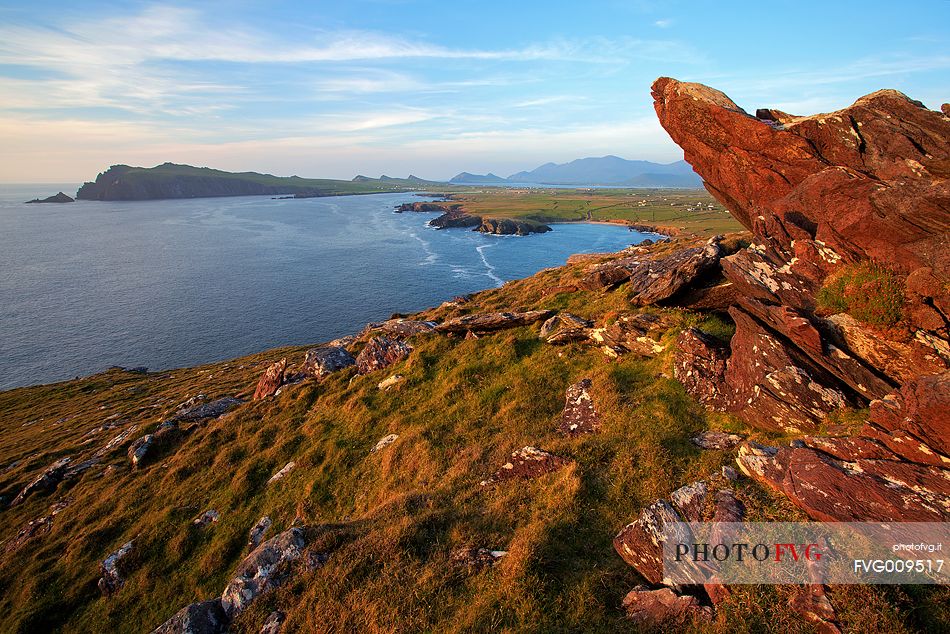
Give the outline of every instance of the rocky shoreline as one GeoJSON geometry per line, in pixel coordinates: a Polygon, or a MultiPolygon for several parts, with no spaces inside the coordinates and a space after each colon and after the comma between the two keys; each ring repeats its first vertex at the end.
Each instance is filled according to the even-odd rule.
{"type": "Polygon", "coordinates": [[[393,210],[397,213],[411,212],[424,213],[441,213],[440,216],[428,222],[430,226],[440,229],[453,228],[468,228],[473,227],[476,232],[500,235],[527,235],[535,233],[544,233],[552,230],[550,226],[533,220],[502,218],[489,218],[465,212],[461,203],[445,203],[432,201],[407,203],[399,205],[393,210]]]}

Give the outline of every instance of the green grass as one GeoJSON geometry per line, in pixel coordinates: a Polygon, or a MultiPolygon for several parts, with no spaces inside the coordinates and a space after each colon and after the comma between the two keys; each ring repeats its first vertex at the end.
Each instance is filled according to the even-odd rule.
{"type": "Polygon", "coordinates": [[[461,202],[467,212],[488,217],[500,217],[528,219],[540,222],[602,221],[629,224],[647,224],[679,234],[710,235],[740,231],[744,228],[703,189],[552,189],[482,188],[453,194],[454,199],[461,202]]]}
{"type": "Polygon", "coordinates": [[[816,296],[817,308],[826,313],[837,313],[846,312],[856,319],[869,325],[890,326],[899,322],[903,318],[904,291],[901,279],[891,271],[880,265],[870,262],[862,262],[845,266],[828,278],[816,296]]]}
{"type": "MultiPolygon", "coordinates": [[[[138,632],[151,630],[189,602],[218,596],[243,556],[249,528],[265,513],[275,521],[270,536],[288,528],[299,515],[309,526],[332,525],[316,540],[333,554],[323,568],[297,575],[276,591],[261,597],[234,623],[233,632],[257,632],[270,610],[287,612],[287,631],[370,632],[635,632],[619,608],[625,592],[643,581],[611,548],[611,538],[646,505],[732,461],[730,452],[703,452],[688,439],[705,428],[739,431],[765,443],[773,440],[725,414],[711,414],[687,396],[670,374],[669,350],[653,360],[629,355],[610,362],[598,350],[580,345],[556,347],[539,342],[536,325],[469,340],[438,335],[416,339],[410,357],[387,371],[358,377],[349,369],[322,382],[286,387],[277,398],[248,404],[203,426],[145,469],[130,471],[123,446],[78,479],[2,513],[0,539],[7,540],[56,500],[69,497],[73,502],[55,518],[52,530],[14,553],[0,553],[0,632],[138,632]],[[484,489],[477,484],[506,461],[511,451],[530,444],[575,460],[571,466],[533,481],[484,489]],[[570,440],[556,431],[567,385],[585,376],[593,380],[593,396],[603,417],[602,433],[570,440]],[[137,543],[124,589],[108,600],[95,587],[101,559],[133,537],[137,543]],[[510,551],[494,569],[471,575],[450,566],[449,554],[462,545],[510,551]],[[191,526],[192,519],[211,507],[221,512],[221,521],[201,531],[191,526]],[[292,459],[298,466],[283,481],[267,486],[267,478],[292,459]],[[393,372],[407,377],[398,387],[383,393],[375,385],[393,372]],[[399,434],[397,442],[376,454],[369,451],[381,436],[399,434]]],[[[305,347],[274,350],[226,362],[143,375],[114,371],[70,382],[0,392],[0,495],[12,496],[56,457],[94,451],[119,431],[86,434],[109,419],[150,431],[179,403],[200,392],[210,397],[247,393],[267,365],[284,356],[299,364],[305,347]]],[[[611,292],[568,292],[542,298],[545,287],[568,284],[582,274],[583,264],[553,269],[481,294],[459,308],[441,307],[420,314],[429,320],[495,309],[555,307],[599,320],[628,309],[624,287],[611,292]]],[[[950,598],[946,588],[913,589],[843,588],[832,594],[848,631],[924,632],[927,622],[947,623],[940,606],[950,598]]],[[[714,622],[689,625],[692,632],[813,631],[785,606],[789,588],[740,588],[714,622]]],[[[735,486],[752,520],[803,518],[787,500],[745,479],[735,486]]],[[[669,310],[674,324],[664,342],[701,318],[688,312],[669,310]]],[[[729,324],[702,324],[724,337],[729,324]]]]}

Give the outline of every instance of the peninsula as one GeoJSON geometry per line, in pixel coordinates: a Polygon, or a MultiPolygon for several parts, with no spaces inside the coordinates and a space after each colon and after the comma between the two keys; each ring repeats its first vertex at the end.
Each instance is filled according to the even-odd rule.
{"type": "Polygon", "coordinates": [[[150,168],[115,165],[98,175],[94,182],[87,182],[79,188],[76,198],[82,200],[117,201],[263,195],[290,195],[298,198],[396,192],[417,190],[431,183],[414,177],[407,179],[357,177],[351,181],[327,179],[309,179],[296,176],[281,177],[253,172],[234,173],[203,167],[166,163],[150,168]]]}

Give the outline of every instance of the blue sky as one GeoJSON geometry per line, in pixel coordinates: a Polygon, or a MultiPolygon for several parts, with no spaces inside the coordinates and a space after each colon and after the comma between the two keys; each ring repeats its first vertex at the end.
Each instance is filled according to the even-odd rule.
{"type": "Polygon", "coordinates": [[[661,74],[708,84],[722,90],[748,110],[769,105],[801,115],[841,108],[878,88],[896,88],[936,109],[950,98],[950,2],[664,2],[642,1],[534,2],[370,0],[327,2],[230,2],[195,3],[115,2],[0,2],[0,182],[62,182],[87,180],[114,162],[150,166],[167,160],[227,169],[341,178],[362,174],[446,178],[462,170],[506,174],[548,162],[608,154],[667,162],[683,157],[656,122],[648,86],[661,74]]]}

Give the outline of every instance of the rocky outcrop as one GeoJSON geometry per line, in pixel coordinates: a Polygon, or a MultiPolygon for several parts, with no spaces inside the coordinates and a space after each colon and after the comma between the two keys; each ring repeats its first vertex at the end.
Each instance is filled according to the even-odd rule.
{"type": "Polygon", "coordinates": [[[428,222],[430,226],[440,229],[455,228],[479,227],[483,219],[479,216],[466,213],[458,209],[454,209],[428,222]]]}
{"type": "Polygon", "coordinates": [[[263,537],[272,525],[272,519],[268,516],[262,516],[250,530],[248,534],[248,548],[253,549],[257,547],[262,541],[263,537]]]}
{"type": "Polygon", "coordinates": [[[198,404],[181,408],[175,414],[174,419],[180,421],[196,421],[200,420],[220,417],[234,408],[245,402],[240,399],[232,397],[223,397],[206,403],[198,404]]]}
{"type": "Polygon", "coordinates": [[[357,369],[359,374],[366,374],[386,368],[406,358],[413,350],[412,346],[401,340],[381,336],[370,339],[356,358],[357,369]]]}
{"type": "Polygon", "coordinates": [[[475,231],[482,233],[486,233],[500,235],[518,235],[523,236],[535,233],[544,233],[552,230],[550,226],[535,221],[518,219],[500,218],[482,218],[481,222],[475,231]]]}
{"type": "Polygon", "coordinates": [[[261,377],[256,387],[252,400],[259,400],[274,395],[283,384],[288,360],[284,358],[270,366],[265,371],[261,377]]]}
{"type": "Polygon", "coordinates": [[[42,491],[53,491],[63,479],[72,460],[72,457],[65,457],[56,461],[47,467],[42,473],[27,484],[10,503],[11,507],[16,506],[35,493],[42,491]]]}
{"type": "MultiPolygon", "coordinates": [[[[950,153],[950,120],[895,91],[878,91],[837,112],[804,118],[765,110],[761,119],[747,114],[725,95],[708,87],[660,78],[652,89],[659,119],[711,191],[756,238],[750,247],[722,259],[722,269],[735,300],[729,312],[737,327],[728,354],[693,335],[680,339],[684,351],[676,357],[677,374],[691,393],[717,409],[735,412],[750,424],[764,429],[807,432],[815,430],[829,412],[847,405],[862,406],[916,377],[944,372],[950,359],[948,340],[950,253],[945,237],[950,231],[950,153]],[[829,279],[864,262],[888,271],[904,287],[902,320],[888,330],[871,328],[846,314],[826,315],[816,296],[829,279]]],[[[858,293],[885,292],[866,285],[858,293]]]]}
{"type": "Polygon", "coordinates": [[[267,482],[267,484],[272,484],[285,478],[296,466],[296,462],[292,461],[286,463],[282,468],[272,475],[267,482]]]}
{"type": "Polygon", "coordinates": [[[395,442],[399,438],[399,434],[389,434],[385,436],[378,441],[371,450],[371,454],[377,452],[389,446],[395,442]]]}
{"type": "Polygon", "coordinates": [[[406,338],[422,334],[432,333],[438,323],[431,321],[416,320],[400,318],[396,318],[381,322],[368,324],[364,331],[367,334],[380,334],[393,337],[406,338]]]}
{"type": "Polygon", "coordinates": [[[674,296],[687,287],[694,284],[705,274],[718,264],[721,253],[719,243],[721,238],[717,236],[700,245],[674,250],[671,254],[662,251],[658,254],[648,249],[639,249],[637,254],[594,265],[587,269],[579,284],[583,288],[589,290],[611,289],[628,282],[629,299],[633,305],[646,305],[659,303],[674,296]]]}
{"type": "Polygon", "coordinates": [[[70,203],[76,200],[62,192],[60,192],[55,195],[42,199],[32,199],[25,204],[44,203],[70,203]]]}
{"type": "Polygon", "coordinates": [[[533,479],[562,468],[570,463],[570,459],[564,458],[530,446],[526,446],[512,453],[509,461],[491,476],[479,484],[483,486],[487,486],[516,479],[520,480],[533,479]]]}
{"type": "Polygon", "coordinates": [[[100,566],[100,571],[102,575],[97,584],[99,589],[104,596],[112,596],[122,588],[125,583],[125,575],[123,569],[123,562],[131,553],[134,547],[134,541],[129,541],[107,557],[100,566]]]}
{"type": "Polygon", "coordinates": [[[542,325],[539,336],[548,343],[555,345],[586,340],[590,334],[590,330],[594,325],[592,321],[577,316],[567,312],[562,312],[546,320],[542,325]]]}
{"type": "Polygon", "coordinates": [[[872,404],[869,418],[858,435],[828,438],[806,437],[788,447],[765,447],[751,443],[741,446],[737,462],[741,470],[751,477],[785,495],[813,518],[822,521],[898,521],[943,522],[950,519],[950,377],[950,372],[934,377],[923,377],[905,385],[902,390],[872,404]]]}
{"type": "Polygon", "coordinates": [[[529,325],[538,321],[546,320],[553,315],[553,311],[547,310],[536,310],[523,312],[507,312],[472,314],[448,320],[436,327],[437,332],[460,334],[471,332],[477,334],[481,334],[529,325]]]}
{"type": "Polygon", "coordinates": [[[614,358],[627,353],[632,353],[649,357],[655,356],[664,350],[666,346],[661,340],[675,324],[675,319],[672,315],[664,313],[645,313],[627,313],[621,314],[604,326],[589,331],[589,342],[599,347],[607,356],[614,358]]]}
{"type": "Polygon", "coordinates": [[[278,586],[286,579],[288,565],[301,557],[306,543],[304,530],[300,528],[292,528],[262,543],[239,566],[235,575],[228,584],[221,596],[221,605],[228,618],[232,619],[243,611],[259,595],[278,586]]]}
{"type": "Polygon", "coordinates": [[[643,586],[638,586],[629,592],[622,601],[622,607],[628,617],[638,626],[653,628],[663,625],[682,625],[694,619],[705,621],[711,620],[713,613],[712,608],[702,605],[696,597],[678,594],[669,588],[661,588],[653,590],[643,586]]]}
{"type": "Polygon", "coordinates": [[[187,432],[181,428],[176,420],[162,422],[154,432],[141,437],[130,444],[127,454],[133,469],[141,467],[155,455],[173,445],[187,432]]]}
{"type": "Polygon", "coordinates": [[[691,439],[691,442],[702,449],[711,450],[724,450],[731,449],[743,441],[744,437],[741,435],[715,431],[705,431],[696,436],[691,439]]]}
{"type": "Polygon", "coordinates": [[[303,367],[304,373],[316,379],[321,380],[334,373],[356,364],[356,359],[344,348],[339,346],[327,345],[307,351],[303,367]]]}
{"type": "Polygon", "coordinates": [[[206,601],[193,603],[183,608],[170,619],[154,630],[151,634],[219,634],[225,631],[229,621],[221,605],[220,598],[206,601]]]}
{"type": "Polygon", "coordinates": [[[594,433],[600,430],[601,418],[595,407],[590,391],[592,387],[592,381],[588,379],[583,379],[568,387],[565,398],[565,405],[558,428],[561,433],[571,436],[587,433],[594,433]]]}
{"type": "Polygon", "coordinates": [[[17,550],[31,540],[50,532],[55,517],[72,503],[72,498],[66,498],[51,505],[46,514],[29,521],[17,533],[11,540],[4,545],[4,552],[12,552],[17,550]]]}

